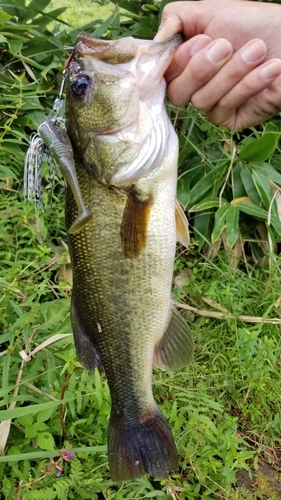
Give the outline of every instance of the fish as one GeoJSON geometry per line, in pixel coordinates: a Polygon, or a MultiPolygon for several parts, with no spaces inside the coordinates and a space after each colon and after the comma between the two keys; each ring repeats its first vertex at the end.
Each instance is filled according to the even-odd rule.
{"type": "MultiPolygon", "coordinates": [[[[66,87],[66,129],[72,145],[77,176],[84,203],[92,216],[79,232],[67,233],[73,272],[73,285],[71,301],[71,321],[78,360],[90,371],[103,367],[107,378],[111,399],[111,410],[108,429],[108,456],[110,473],[113,481],[131,480],[145,474],[157,478],[165,478],[178,471],[177,449],[169,424],[154,400],[152,389],[152,366],[167,370],[181,369],[189,364],[193,356],[194,342],[189,326],[170,298],[177,238],[182,244],[188,245],[188,221],[176,197],[178,150],[178,140],[165,108],[165,80],[163,76],[177,48],[182,42],[181,35],[176,35],[163,42],[136,39],[129,37],[113,40],[100,40],[81,32],[68,65],[68,77],[66,87]]],[[[66,186],[65,216],[67,229],[71,228],[78,215],[72,188],[66,186]]]]}

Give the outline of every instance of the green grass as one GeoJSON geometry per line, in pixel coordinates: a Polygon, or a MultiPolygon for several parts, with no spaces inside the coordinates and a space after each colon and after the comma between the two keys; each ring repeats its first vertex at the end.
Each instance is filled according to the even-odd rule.
{"type": "MultiPolygon", "coordinates": [[[[171,374],[153,370],[153,391],[157,402],[171,424],[179,452],[180,462],[179,474],[160,482],[146,477],[116,485],[110,480],[106,450],[107,429],[110,409],[109,392],[104,374],[88,374],[77,361],[71,333],[69,314],[71,288],[63,209],[63,184],[56,175],[52,207],[38,213],[22,197],[22,166],[27,133],[34,128],[36,109],[43,113],[42,102],[47,108],[54,97],[47,94],[47,101],[41,100],[36,83],[29,83],[27,78],[7,83],[7,78],[0,82],[0,89],[5,98],[4,114],[0,116],[0,251],[1,265],[0,288],[0,445],[6,453],[0,457],[0,500],[99,499],[133,499],[156,498],[183,500],[218,499],[243,500],[276,499],[276,491],[262,478],[258,477],[255,492],[236,487],[236,474],[238,470],[255,471],[260,463],[269,464],[276,474],[280,473],[281,429],[280,397],[281,391],[280,331],[281,291],[278,221],[274,230],[263,222],[269,195],[260,189],[260,180],[265,178],[250,161],[246,143],[256,143],[258,154],[262,154],[259,138],[264,136],[271,153],[267,161],[268,176],[279,182],[280,150],[266,133],[273,130],[279,135],[280,120],[274,120],[264,127],[235,135],[219,127],[211,126],[203,115],[192,110],[170,108],[171,117],[180,138],[180,169],[179,196],[189,210],[192,244],[187,251],[179,247],[175,265],[174,299],[179,303],[194,333],[196,347],[194,359],[186,369],[171,374]],[[243,190],[240,175],[242,170],[248,174],[245,184],[252,192],[255,185],[256,212],[250,217],[241,210],[236,227],[227,222],[239,239],[231,247],[227,246],[226,223],[218,224],[214,216],[219,194],[223,188],[223,199],[229,210],[238,188],[243,190]],[[234,142],[247,158],[242,162],[238,152],[227,182],[225,177],[231,161],[231,146],[234,142]],[[210,201],[208,207],[203,206],[206,196],[210,201]]],[[[90,1],[72,5],[63,18],[77,28],[97,16],[105,16],[90,1]]],[[[51,66],[44,87],[38,87],[41,93],[57,87],[56,72],[61,63],[51,56],[42,64],[51,66]]],[[[147,24],[132,27],[141,35],[149,33],[157,21],[151,15],[147,24]]],[[[50,180],[47,173],[44,182],[44,203],[49,206],[50,180]]],[[[34,58],[41,63],[43,48],[34,58]]],[[[52,3],[57,8],[70,2],[52,3]]],[[[113,7],[106,6],[105,18],[113,7]]]]}
{"type": "MultiPolygon", "coordinates": [[[[105,446],[110,404],[107,384],[104,376],[86,373],[76,360],[69,320],[69,287],[66,281],[57,282],[56,274],[67,259],[67,250],[54,248],[49,242],[64,242],[63,219],[51,231],[46,224],[52,213],[47,212],[47,220],[40,214],[34,214],[32,207],[19,201],[16,194],[11,193],[1,198],[1,233],[7,236],[1,246],[3,269],[0,302],[3,332],[1,340],[2,350],[2,373],[0,418],[13,418],[6,448],[6,457],[0,458],[0,476],[4,476],[1,498],[12,499],[16,491],[16,499],[73,498],[170,498],[168,493],[173,491],[177,498],[241,498],[233,487],[237,469],[255,467],[258,459],[272,461],[272,451],[280,449],[281,420],[279,406],[281,386],[280,375],[280,325],[250,321],[253,315],[269,320],[279,315],[280,279],[277,257],[276,267],[265,272],[250,264],[250,274],[230,268],[223,250],[212,263],[197,252],[195,245],[183,255],[179,252],[175,265],[176,283],[180,277],[183,282],[173,292],[178,302],[201,311],[202,317],[187,309],[183,311],[193,328],[196,344],[195,358],[189,368],[170,374],[155,370],[153,380],[155,398],[171,424],[180,455],[180,474],[167,481],[150,481],[145,477],[116,486],[110,480],[105,446]],[[237,319],[211,318],[206,315],[211,311],[217,313],[219,308],[226,310],[237,319]],[[65,447],[76,450],[69,463],[57,453],[65,447]],[[21,350],[32,351],[37,347],[39,351],[25,364],[19,354],[21,350]],[[60,333],[62,338],[41,349],[42,343],[60,333]],[[249,322],[240,321],[240,315],[249,316],[249,322]],[[60,477],[55,476],[61,466],[63,473],[60,477]],[[60,397],[65,400],[60,413],[60,397]],[[11,252],[11,237],[16,251],[11,252]],[[56,450],[50,463],[51,450],[56,450]],[[6,410],[13,403],[14,409],[6,410]]],[[[62,200],[58,197],[53,208],[54,214],[60,213],[62,200]]]]}
{"type": "Polygon", "coordinates": [[[89,0],[77,0],[76,2],[72,2],[68,0],[52,0],[47,10],[52,10],[64,7],[66,7],[65,12],[59,18],[74,28],[78,28],[91,22],[99,19],[103,20],[107,18],[111,13],[113,9],[112,3],[104,2],[100,2],[100,3],[89,0]]]}

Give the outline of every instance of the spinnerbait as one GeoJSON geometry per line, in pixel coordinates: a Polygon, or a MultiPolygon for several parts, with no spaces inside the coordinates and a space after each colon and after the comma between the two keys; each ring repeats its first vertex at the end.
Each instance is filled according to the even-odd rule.
{"type": "Polygon", "coordinates": [[[68,60],[65,68],[58,98],[55,100],[53,108],[53,117],[49,116],[39,125],[38,130],[31,139],[29,148],[26,154],[24,166],[24,195],[25,199],[34,199],[35,206],[38,199],[41,208],[43,207],[42,194],[42,163],[44,153],[49,160],[50,157],[59,165],[62,174],[72,191],[78,207],[78,215],[69,230],[71,234],[78,232],[84,227],[92,216],[91,212],[87,208],[84,204],[76,173],[73,149],[65,127],[65,120],[58,115],[63,103],[62,99],[65,81],[67,77],[68,67],[77,48],[76,46],[68,60]]]}

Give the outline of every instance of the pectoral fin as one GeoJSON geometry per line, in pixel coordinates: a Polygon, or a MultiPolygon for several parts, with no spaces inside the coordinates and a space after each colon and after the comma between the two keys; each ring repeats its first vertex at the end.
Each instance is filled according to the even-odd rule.
{"type": "Polygon", "coordinates": [[[164,370],[170,371],[177,370],[184,367],[191,362],[193,356],[194,348],[193,335],[187,323],[178,310],[172,305],[172,314],[169,326],[164,335],[155,347],[154,354],[154,365],[164,370]]]}
{"type": "Polygon", "coordinates": [[[188,221],[184,212],[178,200],[176,199],[175,207],[176,227],[177,239],[183,246],[188,247],[190,242],[189,227],[188,221]]]}
{"type": "Polygon", "coordinates": [[[126,257],[131,259],[136,258],[139,256],[146,245],[147,237],[147,231],[152,201],[152,197],[150,196],[142,197],[135,187],[134,185],[130,190],[124,211],[121,226],[121,240],[123,252],[126,257]]]}
{"type": "Polygon", "coordinates": [[[98,349],[91,337],[89,336],[79,315],[78,310],[75,299],[74,295],[73,293],[71,304],[71,320],[74,337],[75,345],[78,358],[85,368],[91,372],[95,372],[94,371],[97,366],[100,369],[102,365],[100,354],[98,349]]]}

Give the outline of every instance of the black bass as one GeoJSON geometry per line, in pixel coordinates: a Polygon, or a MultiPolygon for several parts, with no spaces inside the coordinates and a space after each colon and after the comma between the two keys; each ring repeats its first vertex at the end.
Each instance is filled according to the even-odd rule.
{"type": "MultiPolygon", "coordinates": [[[[131,479],[145,473],[161,479],[178,470],[176,446],[169,426],[156,404],[152,392],[152,365],[169,370],[181,368],[190,362],[193,354],[193,341],[190,329],[171,301],[171,288],[177,235],[187,245],[188,231],[186,218],[176,199],[178,140],[165,110],[164,101],[166,84],[163,75],[181,41],[179,34],[164,42],[142,41],[130,37],[114,41],[97,40],[82,32],[68,68],[69,74],[67,89],[67,132],[72,143],[78,180],[84,203],[94,215],[80,232],[68,235],[73,272],[73,285],[71,315],[77,355],[88,371],[103,365],[108,380],[112,404],[108,434],[108,453],[111,476],[114,481],[131,479]]],[[[66,224],[69,229],[77,217],[77,207],[71,189],[66,189],[66,224]]]]}

